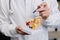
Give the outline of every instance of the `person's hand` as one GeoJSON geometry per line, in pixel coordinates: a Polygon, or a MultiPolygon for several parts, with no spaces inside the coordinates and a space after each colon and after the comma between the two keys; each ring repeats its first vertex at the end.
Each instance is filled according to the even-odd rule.
{"type": "Polygon", "coordinates": [[[41,3],[40,5],[37,6],[40,7],[40,8],[35,11],[39,12],[39,14],[43,19],[47,19],[50,13],[50,11],[48,7],[46,2],[41,3]]]}
{"type": "Polygon", "coordinates": [[[25,35],[30,35],[22,31],[22,28],[19,26],[16,27],[16,31],[18,34],[25,35]]]}

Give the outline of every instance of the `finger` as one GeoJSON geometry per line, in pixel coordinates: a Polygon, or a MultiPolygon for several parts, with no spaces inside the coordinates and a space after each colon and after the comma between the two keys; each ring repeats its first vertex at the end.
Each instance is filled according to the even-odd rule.
{"type": "Polygon", "coordinates": [[[45,8],[40,8],[36,10],[38,12],[45,11],[45,8]]]}
{"type": "Polygon", "coordinates": [[[39,7],[43,7],[47,6],[47,3],[46,2],[42,2],[42,3],[37,6],[39,7]]]}
{"type": "Polygon", "coordinates": [[[41,3],[40,5],[44,7],[47,6],[47,3],[45,2],[41,3]]]}
{"type": "Polygon", "coordinates": [[[50,11],[46,11],[42,12],[39,12],[43,15],[47,14],[48,16],[49,12],[50,11]]]}
{"type": "Polygon", "coordinates": [[[44,2],[42,3],[37,7],[41,6],[40,7],[40,8],[36,10],[37,12],[45,10],[48,10],[49,9],[46,2],[44,2]]]}
{"type": "Polygon", "coordinates": [[[46,14],[46,12],[42,12],[41,11],[40,16],[44,16],[42,15],[46,14]]]}
{"type": "Polygon", "coordinates": [[[16,32],[22,35],[30,35],[26,33],[22,31],[23,30],[19,27],[17,27],[16,32]]]}
{"type": "Polygon", "coordinates": [[[16,30],[18,34],[25,35],[30,35],[26,33],[18,29],[19,30],[16,30]]]}
{"type": "Polygon", "coordinates": [[[16,30],[17,33],[20,34],[21,34],[21,31],[20,30],[16,30]]]}
{"type": "Polygon", "coordinates": [[[40,8],[35,11],[39,12],[42,12],[50,9],[46,7],[44,8],[40,8]]]}
{"type": "Polygon", "coordinates": [[[16,30],[18,34],[22,34],[22,31],[18,30],[16,30]]]}
{"type": "Polygon", "coordinates": [[[19,27],[16,27],[16,32],[18,33],[22,33],[22,31],[20,30],[23,30],[19,27]]]}
{"type": "Polygon", "coordinates": [[[46,12],[43,12],[39,15],[43,17],[42,18],[46,19],[49,15],[49,12],[45,11],[46,12]]]}
{"type": "Polygon", "coordinates": [[[19,27],[17,27],[17,31],[22,32],[23,32],[21,28],[19,27]]]}
{"type": "Polygon", "coordinates": [[[16,27],[16,32],[19,33],[22,32],[21,31],[20,27],[16,27]],[[20,31],[20,32],[19,32],[19,31],[20,31]]]}
{"type": "Polygon", "coordinates": [[[15,30],[20,30],[21,32],[22,28],[19,26],[15,28],[17,29],[15,30]]]}

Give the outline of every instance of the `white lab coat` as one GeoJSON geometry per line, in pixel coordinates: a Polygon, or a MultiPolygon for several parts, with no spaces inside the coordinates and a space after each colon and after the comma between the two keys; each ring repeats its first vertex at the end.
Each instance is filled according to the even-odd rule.
{"type": "Polygon", "coordinates": [[[40,0],[38,1],[38,0],[11,0],[11,2],[10,2],[10,7],[9,7],[9,0],[0,0],[0,30],[3,34],[5,34],[6,36],[10,36],[11,37],[11,40],[48,40],[48,30],[47,30],[47,27],[55,27],[56,28],[56,27],[59,27],[60,24],[60,21],[59,20],[60,20],[59,15],[60,15],[59,11],[58,11],[58,5],[56,0],[44,0],[48,4],[48,6],[50,8],[50,16],[47,18],[47,20],[44,20],[42,23],[36,30],[34,30],[34,32],[33,31],[31,35],[25,35],[25,36],[23,36],[16,33],[16,30],[15,30],[16,26],[20,25],[21,27],[25,27],[26,25],[24,24],[26,20],[30,18],[34,18],[37,14],[33,14],[33,12],[36,8],[42,2],[42,0],[40,0]],[[10,9],[9,9],[10,8],[10,9]]]}

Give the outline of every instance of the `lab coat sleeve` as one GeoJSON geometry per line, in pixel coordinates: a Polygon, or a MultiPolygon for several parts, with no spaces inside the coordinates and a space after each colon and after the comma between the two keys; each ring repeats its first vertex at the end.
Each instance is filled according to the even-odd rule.
{"type": "Polygon", "coordinates": [[[16,36],[17,34],[15,28],[16,30],[16,24],[11,24],[7,22],[5,18],[2,18],[1,14],[0,16],[0,31],[5,35],[11,37],[18,37],[16,36]]]}
{"type": "Polygon", "coordinates": [[[60,13],[58,9],[58,7],[57,0],[52,0],[50,3],[50,15],[47,19],[47,20],[44,21],[43,25],[47,27],[49,27],[60,28],[60,13]],[[51,5],[51,3],[52,3],[52,4],[51,5]]]}
{"type": "MultiPolygon", "coordinates": [[[[17,34],[15,29],[17,25],[14,23],[10,24],[8,20],[4,14],[2,13],[4,13],[1,7],[1,0],[0,3],[0,33],[1,31],[4,35],[12,37],[17,37],[15,36],[19,34],[17,34]]],[[[7,10],[6,8],[5,12],[7,10]]],[[[5,4],[4,3],[4,5],[5,5],[5,4]]],[[[7,13],[6,12],[6,14],[7,14],[7,13]]]]}

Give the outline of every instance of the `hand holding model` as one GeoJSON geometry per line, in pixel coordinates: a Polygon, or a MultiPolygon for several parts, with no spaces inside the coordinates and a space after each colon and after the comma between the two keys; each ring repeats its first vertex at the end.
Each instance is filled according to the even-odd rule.
{"type": "MultiPolygon", "coordinates": [[[[50,11],[46,2],[44,2],[42,3],[37,7],[36,12],[39,12],[39,16],[38,16],[33,19],[28,20],[26,23],[26,25],[33,29],[36,29],[38,26],[39,25],[41,24],[43,18],[44,20],[47,19],[50,13],[50,11]]],[[[35,12],[34,10],[33,14],[35,12]]]]}
{"type": "Polygon", "coordinates": [[[42,18],[43,19],[47,19],[50,13],[50,8],[49,10],[48,6],[46,2],[44,2],[39,5],[37,6],[40,7],[40,8],[35,11],[38,12],[39,12],[39,14],[42,18]]]}
{"type": "MultiPolygon", "coordinates": [[[[39,5],[37,6],[39,7],[41,7],[37,9],[36,12],[39,12],[39,16],[36,17],[32,19],[26,21],[26,25],[30,28],[34,30],[41,24],[43,18],[45,21],[48,17],[50,13],[50,11],[48,7],[46,2],[44,2],[39,5]]],[[[21,32],[22,28],[19,26],[17,26],[16,29],[17,33],[24,35],[28,35],[28,34],[22,31],[21,32]]]]}

